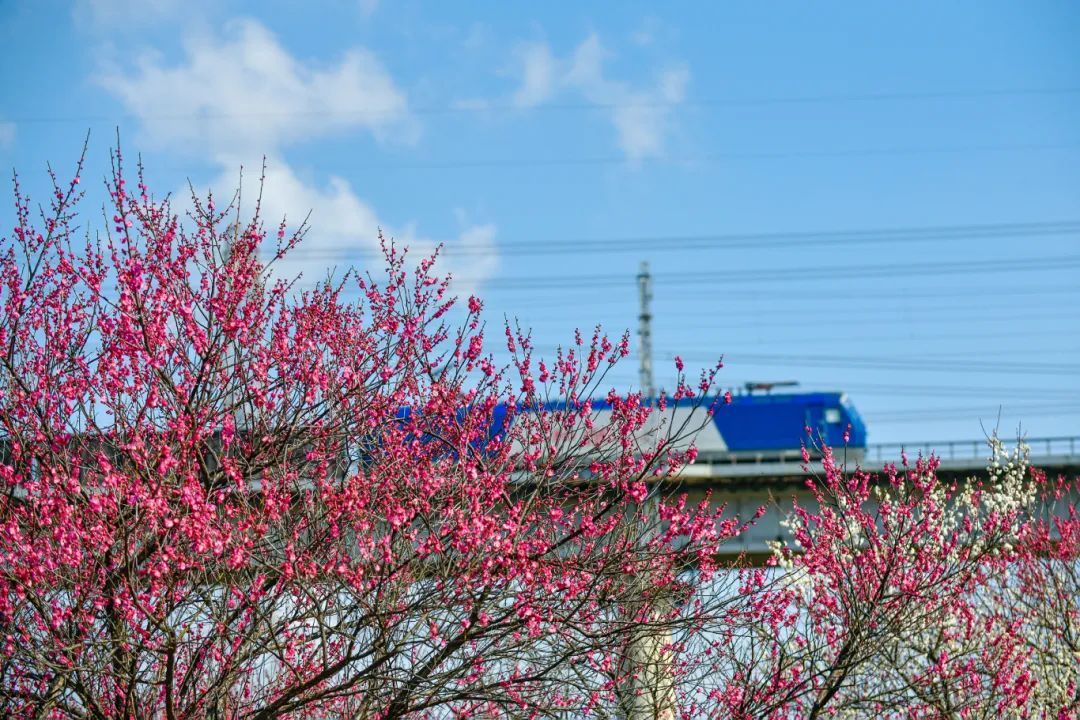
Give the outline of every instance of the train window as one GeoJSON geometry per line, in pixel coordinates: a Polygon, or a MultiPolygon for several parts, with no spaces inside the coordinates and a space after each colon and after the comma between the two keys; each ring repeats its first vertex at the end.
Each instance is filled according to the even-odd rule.
{"type": "Polygon", "coordinates": [[[824,417],[826,423],[833,424],[837,424],[841,422],[841,414],[839,409],[835,408],[826,408],[824,417]]]}

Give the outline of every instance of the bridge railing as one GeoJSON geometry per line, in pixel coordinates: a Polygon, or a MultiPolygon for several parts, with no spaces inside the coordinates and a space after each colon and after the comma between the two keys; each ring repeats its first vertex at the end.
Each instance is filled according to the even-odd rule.
{"type": "MultiPolygon", "coordinates": [[[[873,443],[867,445],[866,458],[877,461],[889,461],[898,459],[901,452],[906,451],[909,456],[920,454],[927,456],[932,453],[941,460],[970,460],[987,458],[990,454],[986,439],[971,440],[897,443],[873,443]]],[[[1033,457],[1075,456],[1080,448],[1080,436],[1053,436],[1049,437],[1023,438],[1033,457]]]]}

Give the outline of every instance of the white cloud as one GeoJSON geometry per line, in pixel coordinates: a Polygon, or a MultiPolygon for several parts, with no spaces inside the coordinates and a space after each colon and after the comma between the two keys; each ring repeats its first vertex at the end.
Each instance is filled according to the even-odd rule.
{"type": "Polygon", "coordinates": [[[531,43],[519,48],[518,53],[522,66],[522,81],[513,98],[515,104],[520,107],[533,107],[550,99],[554,92],[555,61],[547,44],[541,43],[531,43]]]}
{"type": "Polygon", "coordinates": [[[613,105],[613,121],[618,133],[619,143],[630,159],[663,156],[665,134],[669,124],[672,107],[683,100],[689,76],[685,69],[675,69],[663,72],[652,89],[646,92],[620,91],[619,96],[623,99],[613,105]]]}
{"type": "MultiPolygon", "coordinates": [[[[277,267],[276,275],[287,279],[303,274],[301,285],[308,286],[326,278],[331,271],[338,277],[364,253],[370,253],[377,248],[377,236],[380,224],[376,212],[359,198],[345,179],[333,175],[325,183],[305,182],[283,159],[267,158],[264,184],[260,200],[263,218],[270,227],[285,218],[290,229],[296,229],[307,217],[311,229],[304,240],[277,267]]],[[[250,212],[258,178],[259,163],[242,163],[239,157],[219,158],[222,169],[220,175],[206,187],[198,191],[203,197],[209,189],[218,198],[231,198],[238,184],[238,167],[244,166],[242,206],[250,212]]]]}
{"type": "MultiPolygon", "coordinates": [[[[417,260],[430,256],[441,242],[450,250],[465,253],[440,259],[437,272],[454,274],[454,291],[463,294],[471,293],[498,269],[498,257],[495,243],[496,227],[492,224],[470,225],[459,215],[460,232],[456,238],[441,241],[422,234],[414,223],[408,222],[399,227],[379,216],[375,209],[360,198],[346,179],[333,175],[323,183],[307,182],[282,159],[268,158],[261,198],[262,217],[270,227],[284,218],[292,229],[308,218],[310,230],[301,244],[276,265],[276,276],[291,279],[301,274],[300,287],[308,287],[332,274],[339,279],[349,267],[372,268],[372,259],[377,259],[379,229],[400,248],[408,248],[410,259],[417,260]]],[[[243,206],[250,211],[256,188],[258,163],[243,163],[239,156],[221,160],[223,171],[211,184],[197,191],[203,196],[211,190],[216,198],[231,198],[238,183],[238,167],[244,166],[243,206]]]]}
{"type": "Polygon", "coordinates": [[[570,63],[566,80],[569,85],[578,87],[586,92],[595,91],[604,92],[610,83],[603,78],[603,62],[609,55],[601,44],[598,36],[593,32],[583,40],[574,51],[570,63]]]}
{"type": "Polygon", "coordinates": [[[667,137],[671,131],[673,109],[684,100],[690,72],[683,66],[668,68],[658,73],[652,83],[639,86],[609,78],[603,66],[610,55],[596,34],[589,34],[567,59],[555,59],[547,43],[532,43],[518,47],[517,55],[520,65],[520,83],[511,100],[518,107],[534,107],[552,100],[560,92],[576,93],[589,102],[609,109],[611,122],[616,132],[616,143],[630,161],[664,156],[667,137]]]}
{"type": "MultiPolygon", "coordinates": [[[[269,157],[261,200],[264,220],[275,225],[284,216],[294,228],[310,213],[310,233],[277,270],[281,278],[303,273],[303,286],[322,280],[336,267],[336,276],[377,250],[378,228],[417,258],[430,254],[438,243],[419,233],[413,224],[388,222],[359,197],[347,180],[335,175],[321,182],[303,177],[285,161],[282,153],[290,144],[349,131],[369,132],[378,139],[415,139],[418,126],[408,109],[407,97],[374,55],[361,47],[350,50],[334,65],[318,68],[295,59],[262,24],[249,20],[231,23],[223,40],[203,35],[186,41],[183,62],[168,65],[160,57],[144,56],[130,75],[114,68],[99,80],[138,118],[144,141],[175,152],[209,159],[222,170],[209,187],[217,197],[233,197],[241,165],[244,169],[244,204],[249,210],[262,157],[269,157]]],[[[446,244],[479,249],[491,257],[465,256],[479,261],[460,274],[473,280],[455,286],[459,292],[469,292],[493,272],[497,263],[492,224],[463,227],[458,237],[446,244]]],[[[448,263],[440,262],[439,272],[454,271],[448,263]]]]}
{"type": "Polygon", "coordinates": [[[14,145],[16,134],[16,127],[15,123],[11,122],[0,121],[0,149],[8,149],[14,145]]]}
{"type": "MultiPolygon", "coordinates": [[[[461,253],[457,256],[452,256],[443,261],[441,266],[447,269],[454,277],[453,288],[457,293],[464,295],[476,293],[484,281],[494,276],[499,268],[499,259],[496,242],[497,228],[492,222],[478,225],[466,225],[459,233],[456,239],[445,244],[447,250],[461,253]]],[[[433,246],[432,240],[424,240],[426,246],[433,246]]]]}
{"type": "Polygon", "coordinates": [[[159,57],[144,54],[131,76],[113,69],[99,80],[140,118],[146,141],[161,147],[188,150],[272,152],[284,144],[353,129],[367,129],[381,139],[415,140],[418,125],[409,112],[406,97],[376,57],[364,48],[350,49],[335,66],[321,68],[303,64],[287,52],[267,29],[252,19],[230,22],[225,40],[201,35],[185,42],[185,62],[177,66],[166,66],[159,57]]]}
{"type": "MultiPolygon", "coordinates": [[[[452,254],[439,260],[437,271],[455,275],[454,290],[463,295],[470,294],[498,269],[499,260],[495,241],[495,225],[471,225],[458,213],[460,231],[455,239],[437,240],[420,232],[415,222],[405,222],[400,227],[378,215],[375,209],[360,198],[346,179],[335,175],[322,182],[306,182],[284,160],[269,158],[267,162],[266,177],[260,200],[264,219],[271,226],[285,217],[289,229],[296,229],[307,218],[311,230],[300,245],[275,266],[275,275],[289,279],[302,274],[301,286],[308,286],[326,279],[327,273],[339,277],[350,267],[370,267],[379,250],[378,239],[379,230],[399,247],[407,247],[411,259],[417,260],[431,255],[441,242],[452,254]]],[[[244,196],[249,199],[254,194],[258,163],[241,163],[240,157],[222,163],[222,172],[202,193],[212,189],[216,198],[230,198],[238,183],[237,167],[244,166],[244,196]]],[[[243,203],[249,209],[252,203],[248,200],[243,203]]]]}
{"type": "Polygon", "coordinates": [[[359,0],[359,5],[361,12],[365,17],[369,17],[375,13],[379,5],[379,0],[359,0]]]}

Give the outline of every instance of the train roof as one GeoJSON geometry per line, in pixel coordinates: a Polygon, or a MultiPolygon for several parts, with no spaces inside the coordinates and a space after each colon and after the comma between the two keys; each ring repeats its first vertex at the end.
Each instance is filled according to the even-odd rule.
{"type": "MultiPolygon", "coordinates": [[[[841,404],[850,405],[846,393],[839,391],[819,391],[799,393],[732,393],[730,405],[761,405],[784,404],[794,405],[841,404]]],[[[706,408],[715,401],[723,403],[723,393],[703,399],[699,397],[683,398],[676,400],[668,397],[666,403],[670,407],[685,407],[700,405],[706,408]]],[[[578,407],[585,402],[589,402],[592,408],[596,410],[610,409],[611,405],[605,398],[594,398],[589,400],[583,400],[576,403],[578,407]]],[[[539,406],[546,410],[560,410],[566,408],[569,404],[564,400],[543,402],[539,406]]],[[[530,407],[518,405],[522,410],[530,407]]]]}

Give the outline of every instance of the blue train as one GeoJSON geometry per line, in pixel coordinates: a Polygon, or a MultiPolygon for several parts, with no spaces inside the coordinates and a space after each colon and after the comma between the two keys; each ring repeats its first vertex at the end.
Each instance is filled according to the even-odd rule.
{"type": "Polygon", "coordinates": [[[808,393],[762,394],[735,394],[730,405],[718,409],[712,416],[717,435],[704,431],[697,442],[701,454],[713,453],[735,459],[742,457],[785,458],[800,453],[804,443],[814,456],[816,443],[821,443],[837,449],[845,445],[856,455],[865,451],[867,440],[866,425],[846,394],[839,392],[812,392],[808,393]],[[708,446],[710,438],[719,439],[714,450],[708,446]]]}
{"type": "MultiPolygon", "coordinates": [[[[813,456],[818,456],[817,447],[822,443],[834,448],[848,447],[848,458],[860,459],[866,450],[867,436],[866,425],[845,393],[825,392],[762,394],[752,392],[753,386],[748,386],[747,392],[733,395],[730,404],[718,403],[715,411],[696,436],[695,443],[701,460],[715,462],[790,460],[800,458],[804,444],[813,456]]],[[[666,418],[669,423],[679,423],[693,405],[700,405],[701,400],[685,400],[678,402],[669,402],[666,418]]],[[[601,401],[593,401],[594,422],[597,427],[607,425],[605,414],[611,414],[610,406],[601,401]]],[[[496,408],[493,435],[501,432],[505,416],[505,408],[496,408]]],[[[707,420],[702,409],[696,425],[707,420]]],[[[560,409],[556,404],[548,409],[560,409]]]]}

